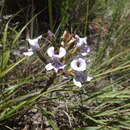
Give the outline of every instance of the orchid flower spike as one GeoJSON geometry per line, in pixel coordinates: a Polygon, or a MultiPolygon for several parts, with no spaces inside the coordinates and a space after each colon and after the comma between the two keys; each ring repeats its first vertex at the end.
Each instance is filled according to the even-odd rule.
{"type": "Polygon", "coordinates": [[[40,49],[40,47],[38,43],[38,40],[42,38],[42,35],[38,36],[38,37],[34,39],[29,39],[31,38],[25,39],[29,42],[30,48],[29,50],[28,48],[28,52],[26,52],[22,53],[26,56],[30,56],[34,54],[34,52],[40,49]]]}
{"type": "Polygon", "coordinates": [[[75,38],[77,39],[77,43],[76,47],[79,47],[83,45],[83,44],[87,44],[87,37],[82,37],[84,38],[79,37],[76,33],[75,38]]]}
{"type": "Polygon", "coordinates": [[[55,54],[54,49],[53,45],[52,47],[48,48],[47,52],[48,56],[52,58],[52,61],[50,63],[45,66],[45,69],[48,71],[54,69],[56,72],[57,74],[58,70],[63,69],[65,69],[63,68],[67,65],[65,65],[60,62],[60,58],[64,57],[66,54],[66,50],[62,47],[60,47],[59,52],[59,54],[55,54]]]}

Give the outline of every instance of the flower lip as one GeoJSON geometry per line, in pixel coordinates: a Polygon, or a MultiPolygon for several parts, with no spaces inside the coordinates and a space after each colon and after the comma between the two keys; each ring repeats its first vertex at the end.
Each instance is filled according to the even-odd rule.
{"type": "Polygon", "coordinates": [[[81,85],[87,81],[90,81],[94,78],[89,76],[88,76],[82,72],[77,72],[74,79],[73,78],[73,82],[76,86],[81,87],[83,86],[81,85]]]}
{"type": "Polygon", "coordinates": [[[59,59],[65,56],[66,54],[66,50],[62,47],[60,47],[59,52],[59,54],[55,54],[54,49],[54,47],[52,45],[49,49],[48,47],[47,53],[49,57],[54,58],[58,58],[59,59]]]}
{"type": "Polygon", "coordinates": [[[85,73],[81,72],[76,72],[75,79],[75,80],[80,82],[83,83],[87,81],[87,75],[85,73]]]}
{"type": "Polygon", "coordinates": [[[71,68],[76,71],[85,71],[86,69],[86,63],[84,59],[80,58],[76,59],[71,62],[71,68]]]}
{"type": "Polygon", "coordinates": [[[57,59],[55,57],[52,62],[52,64],[55,68],[59,68],[64,65],[57,59]]]}
{"type": "Polygon", "coordinates": [[[53,60],[53,61],[45,66],[45,69],[48,71],[54,69],[56,72],[57,74],[58,70],[63,69],[65,69],[63,68],[67,65],[63,65],[60,61],[56,60],[53,60]]]}

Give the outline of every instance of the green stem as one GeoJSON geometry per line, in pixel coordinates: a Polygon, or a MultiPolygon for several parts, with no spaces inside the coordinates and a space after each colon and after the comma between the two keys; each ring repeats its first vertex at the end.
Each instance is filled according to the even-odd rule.
{"type": "Polygon", "coordinates": [[[48,6],[49,18],[49,22],[51,31],[53,31],[53,21],[52,8],[52,0],[48,0],[48,6]]]}

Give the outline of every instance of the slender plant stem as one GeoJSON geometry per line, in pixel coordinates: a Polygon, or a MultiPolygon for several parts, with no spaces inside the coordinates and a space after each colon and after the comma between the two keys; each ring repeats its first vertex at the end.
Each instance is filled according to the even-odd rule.
{"type": "Polygon", "coordinates": [[[48,6],[49,18],[49,23],[51,31],[53,31],[53,21],[52,8],[52,0],[48,0],[48,6]]]}

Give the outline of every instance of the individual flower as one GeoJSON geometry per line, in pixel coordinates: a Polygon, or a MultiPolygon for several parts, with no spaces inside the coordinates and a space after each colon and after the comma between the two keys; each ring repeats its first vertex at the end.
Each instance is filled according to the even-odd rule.
{"type": "Polygon", "coordinates": [[[23,55],[28,56],[30,56],[34,54],[34,52],[39,50],[40,48],[39,43],[38,45],[38,40],[42,38],[42,35],[38,36],[38,37],[34,39],[29,39],[31,38],[26,39],[29,43],[30,47],[31,48],[27,50],[29,51],[23,53],[23,55]]]}
{"type": "Polygon", "coordinates": [[[83,45],[83,44],[87,44],[87,37],[82,37],[84,38],[79,37],[76,33],[75,37],[77,41],[77,43],[76,47],[79,47],[83,45]]]}
{"type": "Polygon", "coordinates": [[[80,58],[73,60],[71,63],[71,67],[75,72],[75,77],[73,78],[73,82],[76,86],[81,87],[82,87],[82,83],[87,82],[85,81],[89,81],[93,78],[91,77],[86,75],[83,71],[85,71],[87,66],[85,60],[81,58],[80,58]]]}
{"type": "Polygon", "coordinates": [[[76,48],[77,46],[80,50],[80,54],[83,56],[85,56],[89,54],[91,50],[90,49],[87,44],[87,37],[84,37],[82,38],[77,35],[75,35],[75,37],[77,40],[76,48]]]}
{"type": "Polygon", "coordinates": [[[76,71],[85,71],[86,69],[86,63],[84,59],[83,58],[79,58],[74,60],[71,62],[71,68],[76,71]]]}
{"type": "Polygon", "coordinates": [[[48,56],[52,58],[52,61],[45,66],[45,69],[48,71],[53,69],[57,72],[59,71],[57,70],[64,69],[64,67],[67,65],[62,64],[60,60],[62,58],[66,55],[66,50],[62,47],[60,47],[58,55],[57,53],[56,55],[55,50],[53,46],[49,48],[48,48],[47,52],[48,56]]]}

